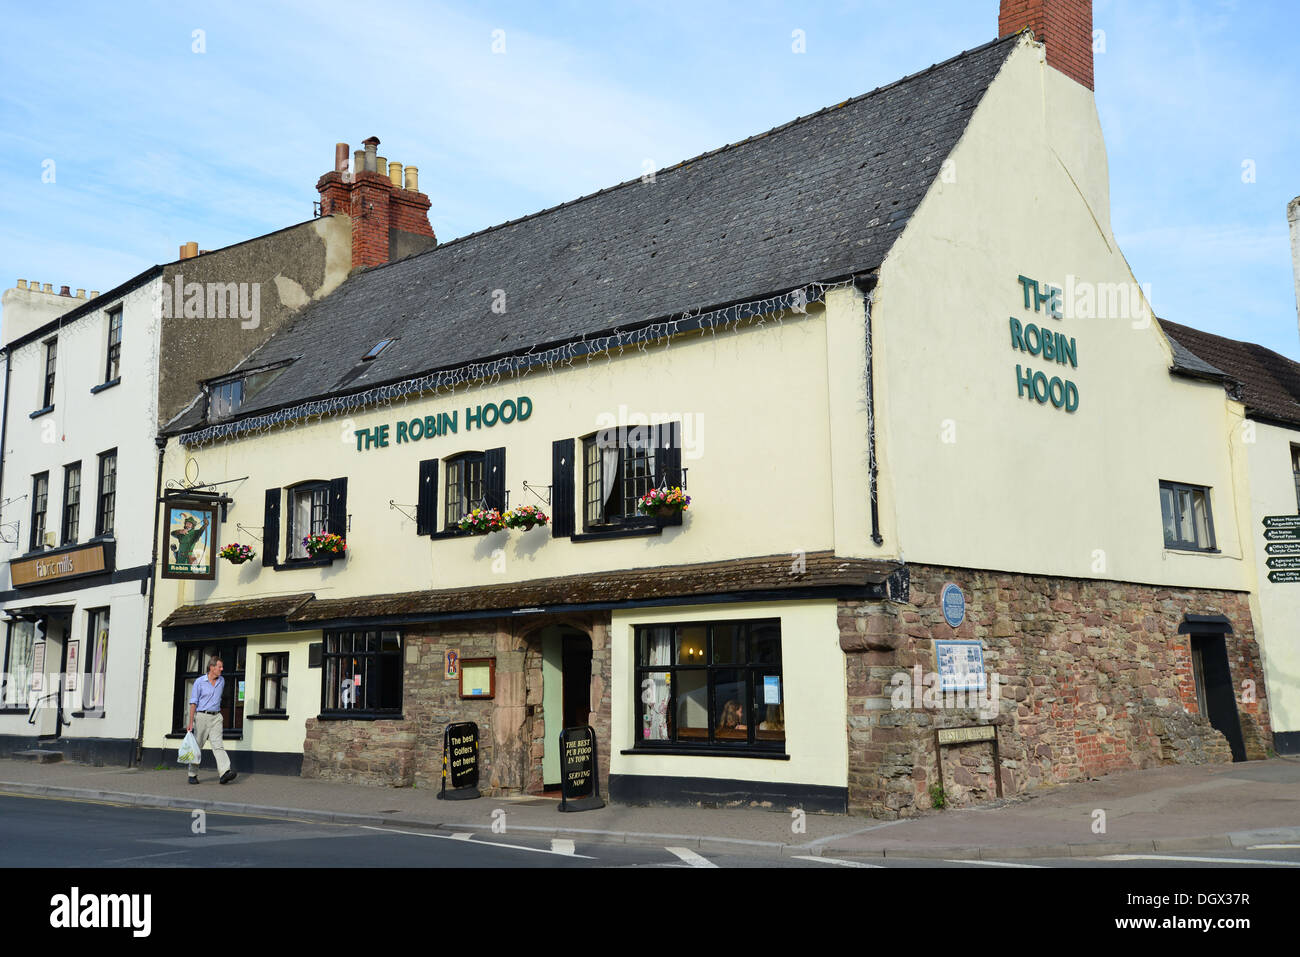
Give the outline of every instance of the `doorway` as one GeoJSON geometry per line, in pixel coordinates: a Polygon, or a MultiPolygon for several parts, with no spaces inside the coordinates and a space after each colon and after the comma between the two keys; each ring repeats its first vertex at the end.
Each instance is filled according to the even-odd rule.
{"type": "Polygon", "coordinates": [[[548,791],[560,789],[560,773],[559,737],[563,728],[587,726],[590,722],[591,710],[590,690],[593,652],[590,637],[579,629],[564,625],[552,625],[541,630],[543,695],[543,788],[548,791]]]}
{"type": "Polygon", "coordinates": [[[1191,635],[1191,648],[1198,703],[1214,728],[1224,735],[1229,744],[1234,762],[1245,761],[1246,755],[1234,688],[1230,672],[1224,634],[1191,635]]]}

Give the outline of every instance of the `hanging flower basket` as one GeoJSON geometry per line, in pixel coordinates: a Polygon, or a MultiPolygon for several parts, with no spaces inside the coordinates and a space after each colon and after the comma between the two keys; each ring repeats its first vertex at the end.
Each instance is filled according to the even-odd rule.
{"type": "Polygon", "coordinates": [[[689,508],[691,498],[679,487],[665,488],[651,490],[637,500],[637,509],[643,514],[664,518],[675,516],[689,508]]]}
{"type": "Polygon", "coordinates": [[[502,518],[505,527],[514,529],[529,530],[536,526],[544,526],[548,524],[548,518],[538,507],[525,505],[506,512],[502,518]]]}
{"type": "Polygon", "coordinates": [[[238,543],[234,543],[224,546],[219,553],[219,557],[223,558],[235,565],[240,565],[255,558],[257,553],[249,546],[238,543]]]}
{"type": "Polygon", "coordinates": [[[459,520],[457,526],[460,531],[475,534],[485,534],[502,530],[507,527],[501,512],[496,509],[474,509],[459,520]]]}
{"type": "Polygon", "coordinates": [[[303,546],[311,557],[331,557],[345,555],[347,548],[346,541],[337,534],[330,533],[321,535],[311,535],[303,538],[303,546]]]}

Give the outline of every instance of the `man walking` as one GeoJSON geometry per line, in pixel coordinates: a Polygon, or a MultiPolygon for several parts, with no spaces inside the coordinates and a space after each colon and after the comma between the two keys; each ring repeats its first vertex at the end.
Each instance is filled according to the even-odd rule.
{"type": "MultiPolygon", "coordinates": [[[[230,766],[230,761],[223,747],[221,701],[224,689],[224,680],[221,676],[224,669],[223,661],[215,655],[209,658],[207,676],[195,681],[191,695],[189,723],[186,732],[194,730],[201,762],[201,751],[206,740],[210,745],[218,766],[220,784],[224,785],[235,779],[236,773],[230,766]]],[[[189,765],[188,778],[190,784],[199,784],[197,773],[199,766],[198,762],[189,765]]]]}

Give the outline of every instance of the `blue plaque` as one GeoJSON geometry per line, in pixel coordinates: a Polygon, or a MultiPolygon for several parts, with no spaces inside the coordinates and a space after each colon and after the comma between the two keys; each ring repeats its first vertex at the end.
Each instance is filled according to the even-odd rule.
{"type": "Polygon", "coordinates": [[[941,604],[945,620],[951,627],[956,628],[961,625],[965,618],[966,604],[964,594],[959,586],[950,582],[945,585],[941,593],[941,604]]]}

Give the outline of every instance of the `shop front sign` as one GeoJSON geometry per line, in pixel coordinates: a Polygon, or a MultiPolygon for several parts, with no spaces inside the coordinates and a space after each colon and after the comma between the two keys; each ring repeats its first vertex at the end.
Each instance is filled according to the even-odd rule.
{"type": "MultiPolygon", "coordinates": [[[[1078,347],[1075,339],[1038,322],[1025,322],[1013,316],[1009,320],[1011,348],[1047,363],[1078,368],[1078,347]]],[[[1051,365],[1046,372],[1027,364],[1016,364],[1017,396],[1073,414],[1079,408],[1079,391],[1073,380],[1052,374],[1051,365]]],[[[1063,318],[1061,289],[1020,275],[1016,280],[1022,287],[1024,309],[1060,322],[1063,318]]]]}
{"type": "Polygon", "coordinates": [[[383,424],[367,429],[354,430],[357,452],[457,434],[462,424],[466,433],[476,429],[480,430],[527,420],[533,411],[533,403],[530,397],[521,396],[511,399],[467,406],[462,420],[458,409],[383,424]]]}
{"type": "Polygon", "coordinates": [[[162,578],[176,579],[215,580],[217,503],[212,501],[167,498],[164,506],[162,578]]]}
{"type": "Polygon", "coordinates": [[[37,556],[11,562],[11,578],[13,586],[17,588],[43,584],[111,571],[113,566],[112,557],[107,544],[97,544],[37,556]]]}

